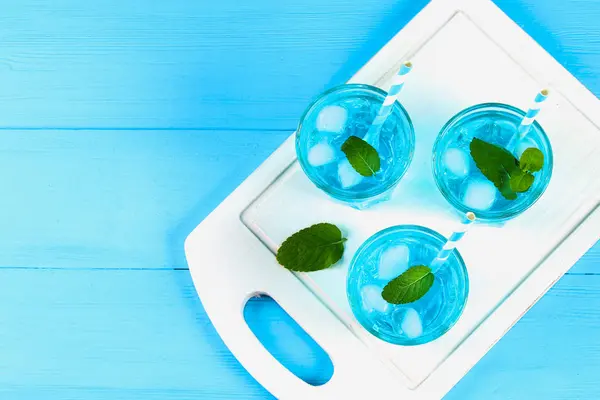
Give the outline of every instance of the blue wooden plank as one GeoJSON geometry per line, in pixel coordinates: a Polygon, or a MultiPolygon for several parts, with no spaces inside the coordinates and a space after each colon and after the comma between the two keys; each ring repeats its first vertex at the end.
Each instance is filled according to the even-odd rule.
{"type": "MultiPolygon", "coordinates": [[[[226,0],[216,2],[121,0],[109,0],[101,2],[20,0],[5,3],[0,33],[3,40],[0,49],[0,125],[15,127],[184,127],[293,129],[300,114],[310,99],[326,87],[343,82],[355,72],[425,4],[426,0],[385,0],[367,3],[359,0],[300,0],[277,2],[268,0],[249,2],[226,0]]],[[[594,34],[600,13],[600,3],[580,0],[496,0],[497,4],[595,93],[600,93],[600,82],[593,66],[600,64],[600,47],[594,34]]]]}
{"type": "Polygon", "coordinates": [[[239,393],[239,388],[244,387],[244,397],[251,399],[264,398],[265,392],[240,366],[223,345],[203,310],[193,288],[187,271],[39,271],[10,269],[0,271],[0,354],[0,394],[3,399],[25,398],[29,399],[102,398],[160,398],[186,399],[191,398],[228,399],[239,393]]]}
{"type": "Polygon", "coordinates": [[[99,131],[24,131],[0,130],[0,184],[3,194],[0,199],[0,266],[29,266],[89,268],[186,268],[182,242],[192,229],[278,146],[292,132],[246,131],[133,131],[129,130],[99,131]]]}
{"type": "Polygon", "coordinates": [[[13,386],[0,388],[0,397],[9,400],[123,400],[227,400],[235,399],[244,400],[264,400],[275,399],[268,393],[256,388],[249,389],[242,385],[238,385],[237,389],[247,391],[227,390],[220,392],[212,392],[200,389],[185,389],[181,390],[167,389],[127,388],[126,387],[116,388],[93,387],[87,386],[61,386],[57,385],[45,386],[13,386]]]}
{"type": "MultiPolygon", "coordinates": [[[[23,0],[4,4],[0,38],[0,125],[47,127],[215,127],[292,129],[307,100],[326,86],[344,81],[417,11],[425,1],[385,1],[372,4],[357,1],[215,2],[112,0],[101,2],[23,0]]],[[[81,137],[48,130],[0,140],[5,147],[0,175],[3,185],[0,264],[87,268],[183,265],[182,241],[185,234],[288,134],[271,132],[266,139],[255,132],[233,134],[233,143],[220,142],[217,131],[173,145],[170,134],[127,136],[124,145],[122,132],[77,132],[81,137]],[[199,182],[197,193],[186,192],[190,181],[199,182]],[[194,157],[193,148],[208,159],[194,157]]],[[[0,398],[12,399],[117,399],[268,398],[268,394],[247,375],[224,348],[198,304],[188,278],[169,278],[171,271],[5,271],[0,271],[0,398]]],[[[597,382],[598,291],[596,277],[570,276],[563,279],[448,397],[452,399],[535,399],[600,398],[597,382]]],[[[596,93],[600,93],[598,29],[599,2],[577,0],[497,0],[499,5],[596,93]]],[[[578,273],[597,270],[599,246],[572,270],[578,273]]]]}
{"type": "Polygon", "coordinates": [[[597,22],[600,18],[600,2],[593,0],[493,0],[501,9],[519,25],[567,69],[596,95],[600,95],[600,79],[598,79],[598,67],[600,63],[600,39],[597,22]]]}
{"type": "MultiPolygon", "coordinates": [[[[267,131],[227,131],[113,130],[109,131],[61,130],[57,131],[33,130],[0,130],[0,184],[4,194],[0,199],[0,266],[24,267],[40,265],[55,268],[187,268],[183,252],[183,241],[189,232],[268,156],[291,132],[267,131]]],[[[573,271],[578,273],[599,272],[600,246],[596,246],[573,271]]]]}
{"type": "Polygon", "coordinates": [[[449,394],[445,400],[510,400],[596,399],[600,398],[600,388],[597,377],[600,366],[600,357],[597,337],[600,333],[600,276],[565,276],[547,295],[543,297],[449,394]]]}
{"type": "Polygon", "coordinates": [[[581,275],[590,274],[595,274],[600,275],[600,240],[584,255],[581,258],[568,272],[570,274],[583,274],[581,275]]]}
{"type": "MultiPolygon", "coordinates": [[[[2,269],[0,276],[0,399],[14,399],[193,399],[269,398],[267,392],[248,375],[224,346],[203,310],[187,271],[159,270],[42,270],[2,269]]],[[[299,359],[300,374],[311,380],[331,373],[331,364],[320,366],[322,356],[311,351],[304,338],[294,335],[297,331],[281,328],[281,311],[274,308],[271,302],[261,301],[272,313],[263,313],[255,302],[252,308],[259,311],[246,315],[252,325],[272,332],[262,337],[280,338],[290,346],[291,355],[299,359]]],[[[291,357],[277,344],[272,347],[278,356],[291,357]]]]}
{"type": "Polygon", "coordinates": [[[0,125],[14,127],[184,127],[293,129],[310,98],[331,84],[343,82],[361,66],[420,9],[426,4],[427,0],[384,0],[369,4],[359,0],[311,0],[242,2],[233,0],[211,2],[182,0],[158,1],[134,0],[107,0],[102,2],[71,0],[21,0],[3,2],[2,13],[0,59],[0,125]]]}
{"type": "MultiPolygon", "coordinates": [[[[187,271],[145,270],[40,270],[2,269],[0,275],[0,397],[4,399],[75,399],[79,400],[112,399],[257,399],[270,398],[266,391],[246,373],[222,343],[203,310],[187,271]]],[[[448,396],[448,400],[543,399],[547,400],[600,398],[597,376],[600,359],[600,276],[566,276],[502,339],[448,396]]],[[[284,356],[297,358],[315,373],[327,373],[326,369],[319,371],[318,357],[313,359],[290,331],[280,327],[281,313],[264,301],[260,310],[247,316],[265,321],[263,337],[289,344],[284,356]]]]}

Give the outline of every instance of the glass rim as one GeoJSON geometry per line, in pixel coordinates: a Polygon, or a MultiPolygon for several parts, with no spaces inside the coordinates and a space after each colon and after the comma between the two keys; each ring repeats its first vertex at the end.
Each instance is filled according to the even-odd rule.
{"type": "Polygon", "coordinates": [[[295,134],[296,157],[302,169],[309,179],[312,182],[319,188],[336,199],[346,202],[352,202],[369,200],[386,192],[394,188],[400,181],[406,173],[414,157],[415,139],[414,127],[411,119],[407,111],[401,103],[396,99],[393,104],[392,113],[398,111],[405,120],[409,128],[407,136],[411,145],[411,149],[408,156],[407,167],[394,179],[381,186],[377,186],[369,190],[358,194],[352,193],[348,190],[333,188],[327,185],[322,184],[313,179],[308,169],[313,168],[305,162],[299,155],[301,153],[300,148],[301,134],[304,122],[306,118],[323,99],[332,94],[354,89],[364,90],[372,93],[385,99],[388,93],[378,87],[372,85],[360,83],[348,83],[335,86],[323,92],[319,95],[307,106],[300,119],[295,134]]]}
{"type": "Polygon", "coordinates": [[[470,114],[481,112],[488,108],[496,108],[506,112],[511,112],[521,117],[525,116],[526,112],[514,106],[508,104],[496,102],[487,102],[470,106],[457,113],[448,120],[440,130],[434,143],[432,151],[432,171],[434,176],[434,180],[438,189],[447,201],[457,210],[464,213],[470,211],[475,212],[479,220],[490,222],[499,222],[508,220],[513,218],[524,212],[536,203],[546,190],[552,176],[553,166],[553,150],[549,139],[545,131],[536,119],[532,124],[532,129],[535,129],[548,151],[548,155],[544,154],[548,167],[548,175],[545,183],[539,192],[532,196],[520,206],[508,211],[499,211],[493,212],[473,210],[467,207],[450,194],[448,189],[441,184],[440,174],[436,165],[437,155],[436,151],[443,135],[447,133],[459,120],[470,114]]]}
{"type": "Polygon", "coordinates": [[[363,257],[366,250],[375,242],[382,239],[391,234],[403,233],[407,234],[414,233],[424,234],[439,242],[440,250],[448,239],[438,232],[426,227],[419,225],[406,224],[392,226],[379,231],[372,235],[359,246],[350,263],[346,279],[346,294],[353,314],[362,327],[377,337],[390,343],[405,346],[414,346],[428,343],[442,336],[446,333],[457,323],[464,311],[470,292],[470,286],[468,270],[464,261],[458,249],[454,249],[449,258],[455,258],[457,273],[462,276],[464,296],[459,305],[459,311],[452,321],[446,325],[440,325],[435,329],[427,334],[416,338],[411,339],[399,336],[393,336],[381,333],[369,328],[362,314],[354,311],[353,303],[350,299],[350,280],[352,268],[357,268],[358,261],[363,257]]]}

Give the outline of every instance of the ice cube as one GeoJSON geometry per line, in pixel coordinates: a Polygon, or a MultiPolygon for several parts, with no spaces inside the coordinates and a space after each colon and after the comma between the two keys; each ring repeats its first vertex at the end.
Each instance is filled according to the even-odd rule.
{"type": "Polygon", "coordinates": [[[310,148],[307,159],[310,165],[316,167],[328,164],[335,160],[335,154],[334,149],[330,145],[325,142],[322,142],[317,144],[310,148]]]}
{"type": "Polygon", "coordinates": [[[472,135],[471,135],[469,130],[463,127],[458,127],[460,128],[453,128],[452,132],[451,133],[454,138],[455,136],[454,142],[456,146],[464,146],[468,148],[472,139],[472,135]]]}
{"type": "Polygon", "coordinates": [[[519,159],[525,150],[532,147],[537,148],[536,144],[530,139],[525,138],[525,139],[520,140],[516,145],[514,155],[519,159]]]}
{"type": "Polygon", "coordinates": [[[494,126],[494,122],[486,119],[487,120],[480,121],[474,128],[474,132],[475,131],[477,136],[481,138],[485,138],[489,140],[489,137],[493,136],[494,126]]]}
{"type": "Polygon", "coordinates": [[[383,288],[376,285],[367,285],[362,288],[361,292],[363,304],[364,308],[369,311],[373,311],[386,312],[389,306],[389,303],[383,299],[382,295],[381,295],[383,288]]]}
{"type": "Polygon", "coordinates": [[[500,129],[502,136],[506,138],[509,137],[517,131],[517,125],[511,121],[507,120],[498,120],[494,122],[494,125],[500,129]]]}
{"type": "Polygon", "coordinates": [[[378,270],[378,278],[384,280],[391,280],[397,277],[408,269],[409,255],[409,248],[405,245],[399,245],[387,249],[380,255],[378,270]]]}
{"type": "Polygon", "coordinates": [[[423,329],[421,319],[417,311],[412,308],[408,308],[405,313],[403,319],[401,323],[401,328],[404,333],[407,337],[412,339],[421,336],[423,332],[423,329]]]}
{"type": "Polygon", "coordinates": [[[501,125],[496,121],[488,119],[482,121],[476,125],[474,130],[475,134],[474,136],[480,139],[494,144],[502,142],[502,129],[501,125]]]}
{"type": "Polygon", "coordinates": [[[485,180],[478,179],[472,181],[467,184],[467,187],[464,193],[463,200],[464,205],[470,209],[483,211],[491,208],[495,201],[497,190],[492,182],[485,180]]]}
{"type": "Polygon", "coordinates": [[[342,160],[338,165],[338,178],[341,185],[345,189],[352,187],[360,183],[363,178],[351,165],[348,160],[342,160]]]}
{"type": "Polygon", "coordinates": [[[316,126],[317,130],[326,132],[341,133],[346,125],[348,114],[345,108],[335,105],[331,105],[333,106],[328,106],[322,109],[319,113],[316,120],[316,126]]]}
{"type": "Polygon", "coordinates": [[[460,178],[464,177],[468,174],[470,165],[468,156],[465,151],[457,148],[453,148],[446,150],[443,156],[443,163],[446,168],[449,172],[455,176],[460,178]]]}

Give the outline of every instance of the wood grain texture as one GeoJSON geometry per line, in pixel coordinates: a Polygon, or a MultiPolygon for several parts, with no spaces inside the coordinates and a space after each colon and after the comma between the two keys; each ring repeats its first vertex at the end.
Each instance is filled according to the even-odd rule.
{"type": "Polygon", "coordinates": [[[600,242],[597,242],[570,270],[567,274],[588,275],[600,275],[600,242]]]}
{"type": "MultiPolygon", "coordinates": [[[[0,184],[5,195],[0,198],[0,267],[93,268],[187,268],[182,242],[192,229],[260,164],[291,132],[275,131],[147,130],[0,130],[0,184]]],[[[572,270],[576,273],[600,273],[600,245],[596,245],[572,270]]]]}
{"type": "MultiPolygon", "coordinates": [[[[186,271],[169,269],[185,267],[182,244],[187,233],[250,173],[295,128],[298,117],[310,99],[329,86],[344,82],[419,11],[428,0],[237,1],[59,0],[2,0],[0,75],[0,231],[0,398],[10,400],[112,400],[265,399],[271,396],[247,374],[222,343],[203,310],[186,271]]],[[[448,395],[450,400],[600,399],[597,381],[600,290],[600,247],[598,243],[448,395]]],[[[600,2],[593,0],[495,0],[497,4],[590,89],[600,95],[600,2]]],[[[324,373],[318,359],[305,352],[290,355],[287,350],[306,349],[290,331],[281,334],[280,356],[300,361],[306,375],[324,373]]],[[[281,315],[267,303],[249,315],[266,319],[265,331],[282,332],[281,315]]]]}
{"type": "Polygon", "coordinates": [[[246,131],[126,130],[97,131],[75,130],[17,130],[0,130],[0,183],[3,194],[0,201],[0,265],[15,267],[42,266],[56,268],[187,268],[182,242],[192,229],[263,161],[291,132],[246,131]]]}
{"type": "MultiPolygon", "coordinates": [[[[188,271],[158,270],[39,270],[1,269],[0,277],[0,399],[34,398],[39,399],[231,399],[241,394],[243,399],[267,398],[267,392],[248,375],[224,346],[203,310],[194,288],[188,271]]],[[[320,379],[331,367],[321,366],[322,357],[313,353],[305,341],[286,325],[280,310],[274,308],[271,302],[263,302],[270,310],[265,310],[255,304],[247,317],[254,326],[259,321],[285,337],[286,348],[274,346],[277,356],[291,357],[307,380],[320,379]]]]}
{"type": "Polygon", "coordinates": [[[600,309],[598,305],[600,298],[600,276],[566,276],[527,313],[517,324],[447,396],[447,400],[481,399],[494,400],[521,400],[542,399],[547,400],[580,399],[600,399],[600,389],[597,378],[597,372],[600,367],[600,358],[597,346],[600,327],[600,309]]]}
{"type": "Polygon", "coordinates": [[[600,3],[594,0],[493,0],[497,5],[567,69],[597,96],[600,95],[600,81],[598,70],[600,63],[600,34],[593,21],[597,21],[600,17],[600,3]]]}
{"type": "MultiPolygon", "coordinates": [[[[6,3],[0,28],[2,43],[0,50],[0,125],[14,127],[156,127],[293,129],[308,101],[327,87],[344,82],[426,4],[427,0],[382,0],[374,4],[358,1],[335,0],[326,2],[310,0],[240,2],[235,0],[213,2],[180,0],[162,1],[130,0],[107,0],[100,2],[83,2],[76,0],[21,0],[6,3]]],[[[588,0],[496,0],[497,4],[594,92],[600,92],[600,84],[594,66],[600,63],[600,40],[592,31],[600,14],[599,6],[588,0]]]]}
{"type": "MultiPolygon", "coordinates": [[[[257,399],[270,398],[267,392],[246,373],[224,346],[203,310],[187,271],[143,270],[97,271],[2,269],[0,274],[0,396],[4,399],[158,399],[163,400],[214,399],[257,399]]],[[[600,368],[598,335],[600,328],[600,277],[566,276],[527,314],[448,396],[450,400],[513,399],[591,399],[600,397],[596,371],[600,368]]],[[[325,372],[318,358],[282,325],[281,313],[268,302],[254,305],[247,318],[261,318],[265,326],[278,332],[287,345],[279,347],[277,356],[292,357],[304,367],[304,373],[318,375],[325,372]]]]}
{"type": "Polygon", "coordinates": [[[357,1],[335,0],[326,2],[315,0],[241,2],[236,0],[208,1],[172,0],[168,1],[114,0],[83,2],[76,0],[21,0],[5,3],[0,31],[2,42],[0,49],[0,125],[14,127],[160,127],[294,129],[299,117],[311,98],[328,86],[345,81],[426,4],[426,0],[401,1],[383,0],[373,4],[357,1]]]}

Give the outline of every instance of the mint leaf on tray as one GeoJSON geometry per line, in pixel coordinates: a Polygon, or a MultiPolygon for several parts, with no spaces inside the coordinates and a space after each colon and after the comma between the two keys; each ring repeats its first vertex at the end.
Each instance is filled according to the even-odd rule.
{"type": "Polygon", "coordinates": [[[410,268],[396,278],[390,281],[384,288],[382,292],[383,299],[392,304],[405,304],[413,302],[420,299],[427,293],[434,283],[434,275],[429,267],[422,265],[418,265],[410,268]]]}
{"type": "Polygon", "coordinates": [[[380,158],[377,150],[364,140],[356,136],[350,136],[342,145],[341,150],[343,151],[352,167],[361,175],[367,177],[373,176],[377,172],[380,170],[380,158]]]}
{"type": "Polygon", "coordinates": [[[338,227],[329,223],[319,223],[298,231],[284,241],[277,253],[276,258],[279,264],[290,270],[300,272],[311,272],[326,269],[339,261],[342,257],[344,250],[344,243],[347,239],[342,237],[342,233],[338,227]]]}

